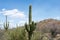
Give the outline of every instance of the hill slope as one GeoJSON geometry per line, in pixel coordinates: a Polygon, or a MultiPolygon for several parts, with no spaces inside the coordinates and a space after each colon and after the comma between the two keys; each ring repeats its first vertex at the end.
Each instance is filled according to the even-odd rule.
{"type": "Polygon", "coordinates": [[[50,32],[51,30],[55,30],[56,33],[60,33],[60,20],[52,19],[46,19],[42,21],[40,21],[37,25],[37,30],[39,31],[46,32],[50,32]]]}

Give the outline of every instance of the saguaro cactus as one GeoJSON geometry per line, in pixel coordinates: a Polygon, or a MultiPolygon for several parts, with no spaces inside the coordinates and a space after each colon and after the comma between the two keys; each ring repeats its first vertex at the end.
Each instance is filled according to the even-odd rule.
{"type": "Polygon", "coordinates": [[[9,26],[9,22],[7,20],[7,15],[6,18],[6,22],[4,24],[4,28],[7,32],[9,26]]]}
{"type": "Polygon", "coordinates": [[[36,22],[35,24],[32,20],[32,12],[31,12],[32,10],[32,6],[30,4],[29,9],[29,24],[25,24],[25,28],[28,33],[28,40],[31,40],[32,35],[34,30],[35,30],[36,26],[36,22]]]}

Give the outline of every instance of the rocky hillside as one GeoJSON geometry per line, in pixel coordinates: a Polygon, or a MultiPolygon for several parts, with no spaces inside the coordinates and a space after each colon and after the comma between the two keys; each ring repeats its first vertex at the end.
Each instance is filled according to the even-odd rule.
{"type": "Polygon", "coordinates": [[[60,20],[52,19],[47,19],[40,21],[37,25],[37,30],[39,31],[46,32],[50,32],[52,30],[56,32],[56,33],[60,33],[60,20]]]}

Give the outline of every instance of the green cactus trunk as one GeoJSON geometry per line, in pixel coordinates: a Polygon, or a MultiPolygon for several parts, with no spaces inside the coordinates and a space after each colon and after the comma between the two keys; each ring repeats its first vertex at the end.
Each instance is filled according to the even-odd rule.
{"type": "Polygon", "coordinates": [[[28,40],[31,40],[32,35],[34,30],[35,30],[36,26],[36,22],[35,24],[32,20],[32,6],[30,4],[29,9],[29,24],[27,24],[29,25],[25,24],[25,28],[28,33],[28,40]]]}
{"type": "Polygon", "coordinates": [[[29,9],[29,24],[33,23],[32,22],[32,6],[30,4],[29,9]]]}
{"type": "MultiPolygon", "coordinates": [[[[32,6],[30,4],[29,9],[29,26],[32,22],[32,6]]],[[[29,30],[28,35],[28,40],[31,40],[31,32],[29,30]]],[[[31,30],[30,27],[29,29],[31,30]]]]}
{"type": "Polygon", "coordinates": [[[29,31],[28,36],[28,40],[31,40],[31,36],[32,36],[29,31]]]}

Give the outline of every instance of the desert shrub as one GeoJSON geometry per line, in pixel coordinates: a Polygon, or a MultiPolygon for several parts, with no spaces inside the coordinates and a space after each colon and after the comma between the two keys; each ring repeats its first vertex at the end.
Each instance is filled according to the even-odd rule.
{"type": "Polygon", "coordinates": [[[44,36],[43,33],[36,31],[33,33],[32,40],[42,40],[44,36]]]}
{"type": "Polygon", "coordinates": [[[8,33],[7,38],[8,36],[7,40],[26,40],[25,33],[25,29],[24,28],[20,29],[21,28],[17,28],[13,30],[8,32],[7,35],[8,33]]]}

